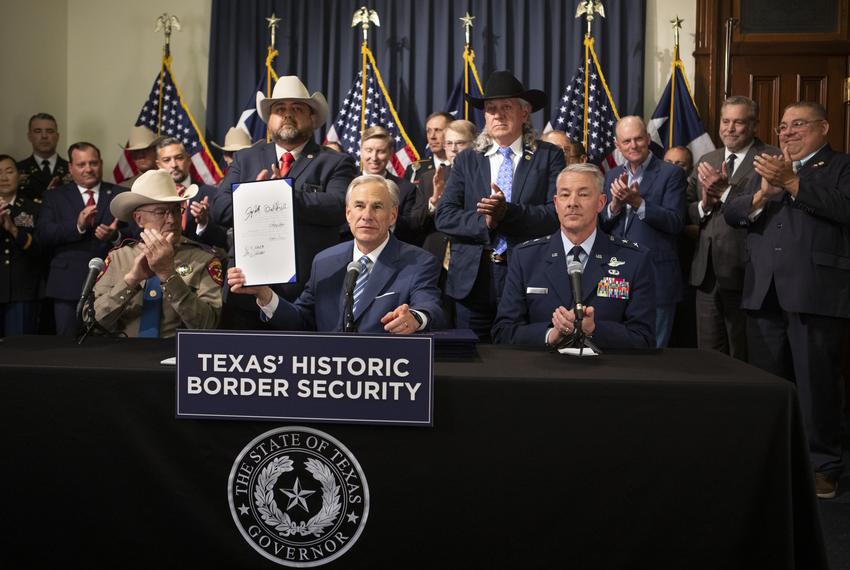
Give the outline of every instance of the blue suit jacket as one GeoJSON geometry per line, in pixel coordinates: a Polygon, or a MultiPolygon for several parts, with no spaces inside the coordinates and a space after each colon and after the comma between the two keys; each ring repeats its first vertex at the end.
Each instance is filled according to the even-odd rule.
{"type": "MultiPolygon", "coordinates": [[[[79,300],[83,283],[88,272],[88,262],[95,257],[104,258],[112,247],[111,243],[98,240],[93,227],[80,234],[76,228],[77,218],[85,203],[75,183],[70,183],[45,192],[43,196],[44,200],[37,224],[36,238],[42,246],[48,249],[50,258],[50,266],[46,289],[46,296],[64,300],[79,300]]],[[[99,191],[96,220],[97,224],[111,224],[115,219],[110,212],[110,202],[116,195],[130,189],[102,182],[99,191]]]]}
{"type": "Polygon", "coordinates": [[[511,197],[506,215],[494,232],[488,229],[482,215],[476,212],[477,202],[491,194],[490,159],[474,149],[467,149],[456,157],[443,194],[440,199],[435,219],[436,228],[451,238],[451,258],[445,293],[456,299],[462,299],[470,293],[476,278],[482,253],[485,247],[491,248],[499,234],[506,236],[509,246],[552,233],[558,226],[553,201],[557,176],[565,166],[563,150],[539,140],[534,151],[526,148],[514,174],[511,197]]]}
{"type": "MultiPolygon", "coordinates": [[[[594,307],[596,326],[592,341],[601,348],[650,348],[655,346],[655,296],[651,264],[647,252],[629,242],[623,242],[598,230],[595,241],[582,275],[583,305],[594,307]],[[628,299],[600,295],[598,286],[603,279],[621,279],[628,283],[628,299]]],[[[552,235],[531,241],[515,248],[509,260],[509,269],[492,335],[497,343],[545,346],[546,330],[551,327],[552,315],[557,307],[573,308],[574,298],[561,235],[559,231],[552,235]]]]}
{"type": "MultiPolygon", "coordinates": [[[[624,206],[619,214],[611,219],[607,219],[608,205],[600,215],[600,225],[604,231],[618,238],[639,244],[641,248],[649,249],[654,267],[656,300],[660,304],[678,303],[681,299],[683,284],[677,246],[678,235],[683,231],[686,217],[686,189],[687,183],[684,171],[679,167],[654,157],[645,168],[639,191],[645,202],[645,217],[642,221],[635,213],[630,213],[626,228],[627,210],[624,206]]],[[[606,176],[604,190],[610,204],[611,198],[610,186],[613,180],[621,175],[627,169],[624,165],[610,170],[606,176]]]]}
{"type": "Polygon", "coordinates": [[[850,319],[850,156],[825,146],[799,169],[799,190],[795,201],[786,192],[769,201],[762,212],[752,223],[749,219],[753,195],[760,187],[761,177],[756,175],[748,191],[729,199],[724,212],[727,222],[733,226],[747,229],[746,246],[747,260],[742,298],[742,308],[760,310],[770,286],[774,282],[780,306],[785,311],[850,319]]]}
{"type": "MultiPolygon", "coordinates": [[[[294,300],[309,276],[311,264],[316,253],[339,242],[339,229],[345,222],[344,207],[345,193],[350,182],[358,174],[354,162],[348,155],[323,148],[310,139],[286,176],[292,180],[294,192],[294,212],[296,252],[296,262],[299,284],[276,286],[276,291],[288,300],[294,300]]],[[[212,207],[212,219],[218,224],[227,228],[233,227],[232,187],[234,183],[254,181],[258,173],[277,162],[276,151],[273,142],[244,149],[236,153],[234,161],[220,185],[212,207]]]]}
{"type": "MultiPolygon", "coordinates": [[[[362,297],[365,301],[358,306],[354,316],[359,332],[385,332],[379,319],[405,302],[411,308],[427,313],[429,318],[428,328],[435,329],[442,328],[445,322],[440,301],[440,291],[437,285],[440,270],[436,258],[419,248],[405,243],[392,236],[373,267],[362,297]]],[[[352,261],[353,241],[348,241],[320,252],[314,260],[310,278],[304,290],[294,304],[282,299],[269,323],[276,329],[293,330],[342,331],[344,299],[344,282],[347,266],[352,261]]]]}

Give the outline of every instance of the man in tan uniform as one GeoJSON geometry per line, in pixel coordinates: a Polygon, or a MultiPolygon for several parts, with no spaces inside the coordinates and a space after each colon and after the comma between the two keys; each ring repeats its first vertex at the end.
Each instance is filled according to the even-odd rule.
{"type": "Polygon", "coordinates": [[[221,304],[222,266],[213,249],[183,237],[181,233],[181,214],[186,200],[197,194],[198,188],[192,184],[180,197],[169,173],[162,170],[152,170],[140,175],[130,191],[117,196],[110,206],[112,214],[124,222],[135,221],[142,230],[139,242],[131,242],[110,252],[94,289],[96,319],[101,326],[113,332],[122,332],[132,337],[173,337],[178,328],[215,328],[220,314],[221,304]]]}

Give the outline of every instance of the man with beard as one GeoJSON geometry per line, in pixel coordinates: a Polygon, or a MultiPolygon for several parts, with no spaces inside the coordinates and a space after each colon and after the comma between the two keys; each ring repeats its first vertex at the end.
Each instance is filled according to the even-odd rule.
{"type": "MultiPolygon", "coordinates": [[[[258,115],[268,124],[273,142],[257,145],[237,152],[212,206],[212,221],[227,227],[233,226],[232,186],[241,182],[279,178],[290,179],[293,188],[294,226],[298,283],[275,285],[275,292],[286,300],[295,301],[309,277],[313,258],[319,251],[338,243],[339,229],[345,220],[345,191],[357,174],[356,166],[350,156],[319,146],[313,139],[313,132],[328,120],[328,104],[321,93],[310,94],[297,76],[285,76],[278,79],[270,99],[259,93],[257,100],[258,115]]],[[[222,328],[266,328],[257,315],[256,306],[251,299],[240,295],[227,295],[222,317],[222,328]]]]}

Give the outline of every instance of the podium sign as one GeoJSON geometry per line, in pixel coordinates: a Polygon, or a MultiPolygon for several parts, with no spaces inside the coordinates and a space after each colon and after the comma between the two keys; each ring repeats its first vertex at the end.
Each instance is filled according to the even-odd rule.
{"type": "Polygon", "coordinates": [[[410,336],[320,333],[209,331],[180,330],[177,334],[176,414],[178,418],[268,420],[413,425],[432,426],[433,417],[433,339],[423,336],[410,336]]]}

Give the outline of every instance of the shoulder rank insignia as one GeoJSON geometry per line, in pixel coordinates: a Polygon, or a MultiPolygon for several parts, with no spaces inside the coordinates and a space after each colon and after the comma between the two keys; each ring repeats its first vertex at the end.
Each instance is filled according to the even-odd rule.
{"type": "Polygon", "coordinates": [[[185,277],[192,273],[193,269],[191,265],[187,264],[181,264],[175,268],[177,272],[181,277],[185,277]]]}
{"type": "Polygon", "coordinates": [[[609,267],[618,267],[623,265],[627,262],[618,260],[616,256],[612,257],[611,257],[608,263],[609,267]]]}
{"type": "Polygon", "coordinates": [[[223,272],[221,263],[219,259],[215,258],[212,258],[207,265],[207,270],[209,274],[217,285],[221,286],[223,283],[223,272]]]}

